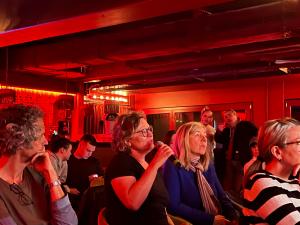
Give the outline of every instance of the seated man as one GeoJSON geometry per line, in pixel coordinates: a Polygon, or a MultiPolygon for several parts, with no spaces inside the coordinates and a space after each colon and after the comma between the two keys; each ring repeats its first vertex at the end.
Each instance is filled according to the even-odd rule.
{"type": "Polygon", "coordinates": [[[67,184],[71,190],[78,190],[71,192],[70,198],[72,205],[75,210],[78,210],[79,202],[81,197],[84,192],[89,186],[89,176],[94,175],[103,176],[103,171],[100,166],[100,162],[94,157],[92,157],[92,153],[95,151],[97,142],[95,138],[91,135],[87,134],[82,137],[76,150],[70,158],[68,162],[68,167],[67,184]]]}
{"type": "Polygon", "coordinates": [[[53,138],[51,142],[51,146],[50,150],[51,150],[49,153],[51,162],[59,178],[60,182],[64,184],[66,182],[68,167],[67,161],[70,157],[71,155],[72,145],[70,140],[58,136],[54,138],[53,138]]]}
{"type": "Polygon", "coordinates": [[[45,224],[58,225],[62,224],[67,225],[73,225],[78,223],[77,218],[75,213],[70,204],[68,197],[64,193],[62,189],[57,175],[51,163],[48,152],[44,151],[47,141],[44,135],[45,129],[43,119],[43,114],[41,110],[32,106],[14,105],[8,108],[0,110],[0,202],[0,224],[5,225],[27,224],[28,225],[45,224]]]}

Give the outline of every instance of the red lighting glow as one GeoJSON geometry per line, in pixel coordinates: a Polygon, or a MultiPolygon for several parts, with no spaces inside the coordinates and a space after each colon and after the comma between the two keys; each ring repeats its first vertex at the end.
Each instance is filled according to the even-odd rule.
{"type": "MultiPolygon", "coordinates": [[[[20,87],[11,86],[1,85],[0,83],[0,89],[9,89],[17,91],[25,92],[29,92],[37,94],[49,95],[58,96],[64,94],[66,94],[65,92],[48,91],[46,90],[33,89],[20,87]]],[[[68,94],[66,95],[75,96],[75,94],[71,93],[66,93],[68,94]]]]}
{"type": "Polygon", "coordinates": [[[84,97],[85,101],[95,102],[99,101],[108,100],[119,102],[129,103],[128,102],[128,95],[126,91],[119,91],[121,90],[115,91],[111,91],[109,86],[105,86],[107,87],[97,87],[91,88],[89,89],[89,93],[84,97]]]}

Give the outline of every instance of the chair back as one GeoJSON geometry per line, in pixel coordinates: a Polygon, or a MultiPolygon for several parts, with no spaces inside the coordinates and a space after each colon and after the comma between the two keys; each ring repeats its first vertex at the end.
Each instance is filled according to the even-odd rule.
{"type": "Polygon", "coordinates": [[[106,208],[102,208],[99,213],[98,216],[98,225],[109,225],[106,219],[105,212],[106,212],[106,208]]]}
{"type": "MultiPolygon", "coordinates": [[[[184,219],[180,217],[176,216],[174,216],[168,213],[168,215],[172,221],[174,225],[191,225],[193,224],[184,219]]],[[[172,223],[168,221],[169,224],[171,225],[172,223]]]]}
{"type": "Polygon", "coordinates": [[[96,186],[88,188],[84,193],[81,198],[80,205],[77,215],[78,217],[79,225],[93,225],[97,224],[98,215],[100,211],[104,206],[105,208],[105,196],[104,185],[100,186],[96,186]]]}

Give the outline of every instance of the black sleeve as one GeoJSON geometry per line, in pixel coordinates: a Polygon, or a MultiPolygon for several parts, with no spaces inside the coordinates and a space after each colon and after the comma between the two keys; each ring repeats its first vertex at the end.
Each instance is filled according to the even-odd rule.
{"type": "Polygon", "coordinates": [[[111,179],[113,179],[117,177],[128,176],[133,176],[137,178],[138,180],[139,176],[136,174],[140,174],[138,172],[139,169],[136,161],[129,156],[128,156],[121,154],[122,155],[119,154],[112,160],[106,172],[106,175],[111,179]]]}

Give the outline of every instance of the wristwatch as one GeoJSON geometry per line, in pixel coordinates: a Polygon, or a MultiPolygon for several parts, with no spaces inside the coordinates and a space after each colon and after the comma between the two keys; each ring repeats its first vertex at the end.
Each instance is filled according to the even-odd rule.
{"type": "Polygon", "coordinates": [[[55,180],[52,182],[48,184],[50,190],[52,187],[58,186],[62,185],[61,184],[60,180],[56,179],[58,180],[55,180]]]}

